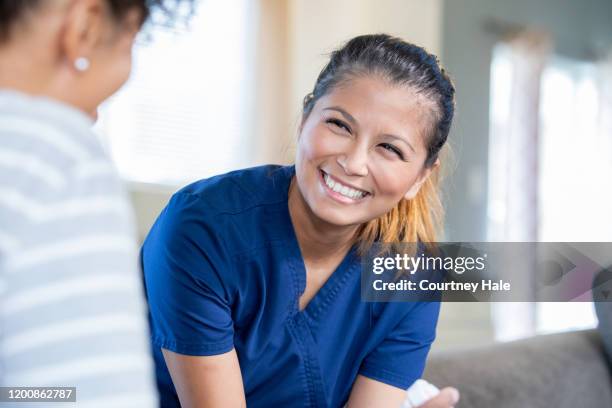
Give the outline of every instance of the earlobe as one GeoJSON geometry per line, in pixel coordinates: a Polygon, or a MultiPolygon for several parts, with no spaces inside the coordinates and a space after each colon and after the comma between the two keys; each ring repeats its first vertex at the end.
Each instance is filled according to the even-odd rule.
{"type": "Polygon", "coordinates": [[[414,184],[413,185],[404,196],[404,197],[406,200],[410,200],[414,198],[417,194],[420,189],[421,186],[424,181],[424,180],[420,182],[417,182],[414,184]]]}
{"type": "Polygon", "coordinates": [[[74,66],[76,70],[82,72],[86,71],[89,67],[90,66],[90,62],[88,58],[84,57],[78,57],[74,62],[74,66]]]}
{"type": "Polygon", "coordinates": [[[91,61],[91,57],[102,38],[103,33],[104,5],[100,0],[83,0],[72,3],[67,10],[65,24],[60,40],[64,56],[75,69],[77,71],[83,72],[84,70],[78,68],[83,66],[76,61],[82,61],[85,59],[91,61]]]}
{"type": "Polygon", "coordinates": [[[420,189],[422,185],[428,178],[434,170],[435,170],[439,167],[440,163],[439,157],[431,167],[426,169],[419,179],[414,183],[404,196],[405,200],[411,200],[416,196],[420,189]]]}

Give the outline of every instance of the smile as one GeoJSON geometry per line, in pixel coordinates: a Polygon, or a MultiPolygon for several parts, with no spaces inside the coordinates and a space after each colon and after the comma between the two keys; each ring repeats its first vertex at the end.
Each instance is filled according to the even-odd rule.
{"type": "Polygon", "coordinates": [[[334,178],[322,170],[320,170],[322,180],[327,192],[334,198],[339,201],[344,202],[354,202],[359,201],[364,198],[371,194],[368,192],[351,187],[342,183],[338,180],[334,178]]]}

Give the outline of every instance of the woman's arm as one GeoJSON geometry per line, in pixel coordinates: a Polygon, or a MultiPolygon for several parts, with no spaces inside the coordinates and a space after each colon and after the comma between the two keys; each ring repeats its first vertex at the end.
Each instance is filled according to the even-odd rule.
{"type": "MultiPolygon", "coordinates": [[[[400,408],[403,402],[406,398],[406,391],[402,389],[377,381],[361,375],[358,375],[350,395],[346,408],[367,408],[371,407],[392,408],[400,408]]],[[[458,392],[451,387],[445,387],[438,395],[419,407],[420,408],[451,408],[458,402],[459,396],[458,392]]]]}
{"type": "Polygon", "coordinates": [[[399,408],[406,397],[406,391],[401,389],[369,378],[362,375],[358,375],[353,387],[347,404],[347,408],[357,408],[380,407],[399,408]]]}
{"type": "Polygon", "coordinates": [[[190,356],[175,353],[166,349],[162,349],[163,354],[182,407],[187,408],[197,407],[197,408],[220,407],[239,408],[246,407],[246,402],[239,363],[235,349],[220,355],[208,356],[190,356]]]}

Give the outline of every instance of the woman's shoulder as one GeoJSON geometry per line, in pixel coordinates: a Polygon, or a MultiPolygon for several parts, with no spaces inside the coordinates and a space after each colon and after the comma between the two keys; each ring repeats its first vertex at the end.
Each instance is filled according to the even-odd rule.
{"type": "Polygon", "coordinates": [[[92,160],[96,156],[105,155],[103,147],[96,135],[91,129],[93,122],[85,113],[70,105],[45,97],[29,95],[15,91],[0,88],[0,134],[4,139],[15,138],[19,140],[21,145],[32,150],[36,148],[55,153],[66,161],[73,162],[92,160]]]}
{"type": "Polygon", "coordinates": [[[155,236],[164,236],[176,243],[181,240],[198,244],[201,248],[207,248],[206,252],[221,249],[229,256],[251,251],[266,245],[269,240],[278,240],[286,230],[280,226],[287,206],[287,191],[292,176],[293,167],[285,166],[268,165],[234,171],[195,182],[183,188],[174,194],[149,233],[149,242],[155,236]]]}
{"type": "Polygon", "coordinates": [[[177,192],[174,196],[191,196],[193,200],[210,212],[215,215],[230,214],[238,214],[251,208],[263,205],[276,204],[287,200],[287,191],[293,170],[293,166],[267,165],[236,170],[223,174],[200,180],[186,186],[177,192]]]}

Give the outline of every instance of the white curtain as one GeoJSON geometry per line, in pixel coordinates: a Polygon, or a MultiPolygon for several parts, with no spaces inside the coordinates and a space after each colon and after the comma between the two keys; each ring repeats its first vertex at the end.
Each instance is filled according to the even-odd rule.
{"type": "MultiPolygon", "coordinates": [[[[612,163],[612,47],[605,57],[597,65],[598,76],[597,80],[599,91],[599,103],[598,122],[599,134],[602,140],[602,145],[606,146],[608,163],[612,163]]],[[[608,225],[609,229],[612,234],[612,225],[608,225]]],[[[612,235],[607,238],[612,241],[612,235]]],[[[612,174],[608,175],[612,178],[612,174]]]]}
{"type": "MultiPolygon", "coordinates": [[[[541,32],[524,31],[496,46],[492,67],[491,122],[489,145],[489,217],[488,240],[504,242],[536,242],[538,238],[538,158],[540,87],[543,69],[549,56],[550,44],[549,36],[541,32]]],[[[536,326],[535,304],[528,302],[492,303],[492,316],[497,340],[505,341],[534,335],[536,326]]],[[[514,282],[523,283],[523,288],[513,287],[514,290],[535,291],[534,269],[535,253],[525,254],[524,263],[528,268],[517,268],[511,273],[523,275],[514,282]]]]}
{"type": "MultiPolygon", "coordinates": [[[[582,61],[558,56],[554,57],[544,73],[541,125],[542,131],[541,151],[540,226],[539,236],[542,241],[594,242],[612,242],[612,213],[609,206],[612,201],[612,191],[609,187],[612,177],[612,56],[603,54],[597,61],[582,61]]],[[[591,303],[576,302],[552,303],[539,303],[537,309],[537,333],[544,333],[591,328],[596,325],[597,320],[591,303]]],[[[602,259],[595,258],[600,265],[605,266],[612,264],[612,253],[602,259]]]]}

